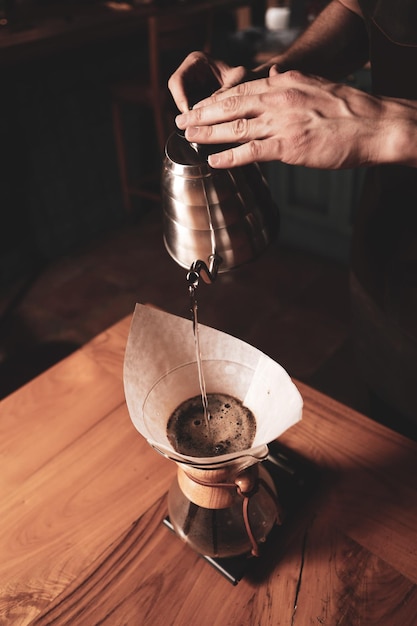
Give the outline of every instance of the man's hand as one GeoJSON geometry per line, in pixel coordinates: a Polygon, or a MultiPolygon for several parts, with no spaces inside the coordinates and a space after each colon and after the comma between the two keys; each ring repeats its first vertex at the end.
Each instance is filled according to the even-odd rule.
{"type": "Polygon", "coordinates": [[[338,169],[381,163],[398,162],[417,166],[417,149],[416,145],[417,103],[413,101],[375,97],[346,85],[292,71],[280,74],[272,67],[269,78],[243,83],[219,93],[198,103],[193,110],[178,116],[176,121],[179,128],[187,130],[185,136],[189,141],[205,144],[239,144],[235,147],[208,157],[211,167],[227,168],[258,161],[278,160],[290,164],[317,168],[338,169]]]}
{"type": "Polygon", "coordinates": [[[234,86],[245,80],[251,80],[252,74],[242,66],[236,67],[231,67],[222,61],[214,59],[202,52],[191,52],[186,58],[170,78],[168,82],[168,87],[179,110],[185,112],[194,104],[204,98],[234,86]]]}

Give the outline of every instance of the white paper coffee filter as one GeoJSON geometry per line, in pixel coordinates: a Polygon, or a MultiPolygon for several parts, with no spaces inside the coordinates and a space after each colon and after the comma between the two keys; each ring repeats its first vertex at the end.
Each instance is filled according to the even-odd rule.
{"type": "MultiPolygon", "coordinates": [[[[167,438],[167,423],[171,414],[180,403],[189,398],[200,394],[192,321],[159,310],[152,307],[136,304],[126,349],[124,367],[125,396],[130,416],[137,430],[152,444],[169,452],[174,451],[167,438]]],[[[255,415],[257,426],[253,447],[269,443],[302,418],[302,398],[286,371],[277,363],[252,346],[230,335],[203,325],[199,325],[200,348],[203,360],[203,368],[207,392],[227,393],[241,400],[255,415]]]]}

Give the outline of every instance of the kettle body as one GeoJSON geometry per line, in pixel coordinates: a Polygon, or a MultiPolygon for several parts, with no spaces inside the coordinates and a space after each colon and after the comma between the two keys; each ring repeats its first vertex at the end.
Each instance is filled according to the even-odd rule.
{"type": "Polygon", "coordinates": [[[169,254],[181,267],[190,268],[195,261],[199,259],[206,263],[214,257],[221,259],[218,272],[227,271],[259,256],[277,234],[279,221],[277,208],[273,202],[268,186],[257,163],[228,170],[211,168],[207,162],[208,148],[213,153],[213,147],[190,144],[181,134],[173,133],[166,143],[162,177],[162,191],[164,242],[169,254]]]}

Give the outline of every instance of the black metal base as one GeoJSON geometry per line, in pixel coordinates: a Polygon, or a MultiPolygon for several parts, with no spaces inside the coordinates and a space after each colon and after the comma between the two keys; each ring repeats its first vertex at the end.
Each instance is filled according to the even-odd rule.
{"type": "MultiPolygon", "coordinates": [[[[227,558],[216,558],[205,555],[199,555],[209,563],[230,582],[235,585],[241,580],[246,570],[248,560],[250,557],[243,555],[227,558]]],[[[168,516],[163,521],[166,526],[172,531],[175,532],[168,516]]]]}

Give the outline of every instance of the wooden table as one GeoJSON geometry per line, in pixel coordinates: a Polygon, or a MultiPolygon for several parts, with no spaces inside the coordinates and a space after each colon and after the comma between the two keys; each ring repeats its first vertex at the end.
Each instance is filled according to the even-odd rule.
{"type": "Polygon", "coordinates": [[[304,420],[289,430],[280,440],[316,466],[320,476],[317,493],[281,535],[255,563],[254,569],[235,586],[175,536],[161,523],[166,513],[166,493],[176,470],[175,464],[158,455],[133,428],[125,405],[122,381],[123,358],[131,318],[125,319],[100,335],[90,343],[1,402],[0,407],[0,625],[43,624],[89,626],[99,624],[139,626],[144,624],[189,626],[322,625],[415,626],[417,617],[417,445],[303,384],[297,384],[305,400],[304,420]]]}

